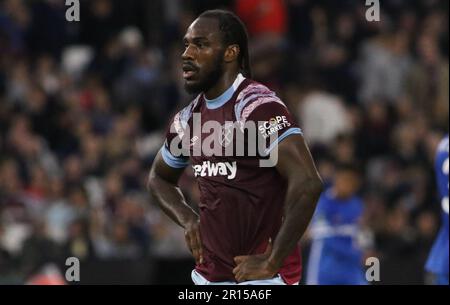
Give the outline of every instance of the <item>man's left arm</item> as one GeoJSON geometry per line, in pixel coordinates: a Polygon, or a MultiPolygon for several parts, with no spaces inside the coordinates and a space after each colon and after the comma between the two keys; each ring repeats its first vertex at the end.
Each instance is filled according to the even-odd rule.
{"type": "Polygon", "coordinates": [[[323,188],[321,179],[315,166],[311,155],[303,136],[296,134],[287,137],[278,144],[278,161],[275,167],[281,175],[287,180],[288,186],[284,206],[284,214],[283,221],[278,234],[274,241],[270,242],[264,254],[248,256],[240,256],[234,258],[237,265],[233,272],[237,281],[271,278],[277,274],[287,256],[294,250],[305,231],[315,211],[316,205],[323,188]]]}

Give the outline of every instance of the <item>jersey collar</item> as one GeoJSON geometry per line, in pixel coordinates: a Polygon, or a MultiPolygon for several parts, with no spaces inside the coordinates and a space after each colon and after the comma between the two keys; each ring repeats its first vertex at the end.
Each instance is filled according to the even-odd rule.
{"type": "Polygon", "coordinates": [[[232,85],[222,94],[218,97],[214,99],[209,100],[204,97],[206,103],[206,107],[209,109],[215,109],[219,108],[224,105],[227,101],[229,101],[239,86],[245,79],[241,73],[239,73],[232,85]]]}

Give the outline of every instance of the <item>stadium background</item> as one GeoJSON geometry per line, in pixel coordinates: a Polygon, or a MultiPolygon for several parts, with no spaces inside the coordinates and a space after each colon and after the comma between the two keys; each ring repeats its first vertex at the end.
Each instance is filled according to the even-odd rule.
{"type": "MultiPolygon", "coordinates": [[[[153,159],[163,140],[164,129],[171,114],[188,102],[190,97],[183,91],[179,56],[185,29],[201,11],[212,8],[227,8],[237,12],[249,29],[254,78],[275,90],[289,107],[303,129],[323,179],[327,182],[332,178],[334,163],[341,161],[357,162],[364,171],[362,194],[365,202],[364,227],[374,239],[369,255],[379,257],[381,264],[381,284],[426,284],[423,266],[439,225],[439,208],[432,166],[435,148],[442,135],[448,131],[449,70],[448,63],[448,0],[381,0],[381,21],[366,22],[364,0],[238,0],[234,1],[198,0],[127,0],[81,0],[81,22],[66,22],[64,0],[0,0],[0,284],[32,283],[36,275],[58,269],[64,274],[66,257],[75,256],[81,260],[81,283],[134,283],[155,284],[188,283],[193,262],[185,245],[182,231],[160,212],[145,189],[146,177],[153,159]]],[[[193,207],[199,194],[188,170],[180,183],[193,207]]],[[[309,241],[306,235],[302,242],[305,264],[308,258],[309,241]]]]}

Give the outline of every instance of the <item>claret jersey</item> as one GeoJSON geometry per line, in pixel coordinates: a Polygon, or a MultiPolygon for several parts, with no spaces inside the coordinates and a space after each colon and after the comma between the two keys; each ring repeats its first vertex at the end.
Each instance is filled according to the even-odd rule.
{"type": "MultiPolygon", "coordinates": [[[[239,255],[251,255],[264,253],[270,238],[275,239],[282,223],[283,209],[287,186],[287,182],[274,167],[261,166],[260,160],[266,157],[276,149],[278,143],[288,136],[302,133],[284,103],[268,88],[239,74],[232,86],[219,97],[213,100],[207,100],[203,94],[198,95],[190,104],[175,115],[171,121],[161,153],[164,160],[170,167],[179,168],[190,166],[198,182],[200,193],[199,210],[204,262],[196,266],[196,271],[212,282],[225,281],[234,281],[233,269],[236,265],[233,258],[239,255]],[[264,149],[255,148],[260,142],[264,142],[264,149]],[[226,151],[229,145],[233,147],[232,154],[226,151]],[[240,130],[242,137],[237,136],[240,130]],[[236,152],[244,146],[240,153],[236,152]]],[[[300,252],[297,247],[285,260],[279,274],[287,284],[299,283],[301,271],[301,261],[300,252]]]]}

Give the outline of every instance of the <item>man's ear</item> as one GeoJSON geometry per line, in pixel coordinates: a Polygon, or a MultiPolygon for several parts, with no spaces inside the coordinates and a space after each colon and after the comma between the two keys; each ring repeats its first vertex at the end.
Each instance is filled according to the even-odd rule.
{"type": "Polygon", "coordinates": [[[239,46],[237,44],[233,44],[233,45],[228,46],[224,54],[224,61],[228,63],[233,61],[237,60],[238,56],[239,56],[240,50],[239,46]]]}

